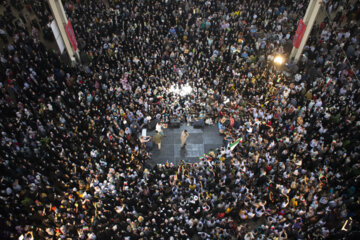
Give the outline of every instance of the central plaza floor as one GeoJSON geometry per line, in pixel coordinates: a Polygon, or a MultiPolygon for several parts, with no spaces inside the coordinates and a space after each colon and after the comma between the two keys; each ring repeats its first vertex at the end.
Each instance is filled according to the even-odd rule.
{"type": "MultiPolygon", "coordinates": [[[[163,137],[161,150],[160,151],[155,143],[152,152],[152,159],[146,162],[146,165],[153,167],[157,164],[163,164],[167,162],[172,163],[177,166],[182,159],[184,162],[193,163],[198,162],[200,157],[205,153],[208,153],[211,149],[215,149],[223,145],[223,137],[219,133],[217,126],[206,126],[200,129],[198,128],[194,128],[185,124],[181,124],[180,128],[170,128],[164,129],[165,137],[163,137]],[[180,143],[180,138],[181,132],[186,128],[190,135],[186,143],[185,148],[181,149],[180,143]]],[[[147,134],[154,137],[155,131],[152,131],[147,134]]]]}

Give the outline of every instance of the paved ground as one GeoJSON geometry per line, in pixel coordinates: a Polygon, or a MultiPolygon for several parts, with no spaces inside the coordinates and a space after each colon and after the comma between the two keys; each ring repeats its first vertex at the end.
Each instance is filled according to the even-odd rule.
{"type": "MultiPolygon", "coordinates": [[[[208,153],[211,149],[215,149],[223,145],[223,137],[219,134],[217,126],[207,126],[202,129],[196,129],[191,126],[186,126],[188,125],[184,124],[179,128],[169,128],[164,130],[166,137],[163,137],[161,150],[159,151],[155,144],[152,153],[152,160],[147,163],[152,167],[157,164],[162,163],[162,164],[167,162],[177,164],[182,160],[186,162],[197,162],[204,153],[208,153]],[[185,148],[181,149],[180,142],[180,138],[181,132],[185,129],[187,129],[190,135],[187,141],[185,148]]],[[[155,132],[153,130],[146,135],[154,136],[155,132]]]]}

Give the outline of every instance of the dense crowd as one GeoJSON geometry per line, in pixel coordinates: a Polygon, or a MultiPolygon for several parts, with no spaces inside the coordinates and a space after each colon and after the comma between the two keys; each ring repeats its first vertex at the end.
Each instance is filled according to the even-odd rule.
{"type": "Polygon", "coordinates": [[[358,238],[359,222],[359,146],[360,111],[359,76],[359,3],[351,4],[346,1],[326,1],[324,7],[329,15],[314,27],[301,60],[296,66],[290,62],[285,69],[275,68],[271,62],[275,54],[289,54],[298,20],[305,14],[308,1],[222,1],[186,0],[138,1],[121,1],[63,1],[66,12],[73,25],[81,53],[81,64],[74,66],[65,65],[54,52],[47,50],[38,37],[53,19],[44,0],[24,5],[31,14],[36,14],[39,21],[28,30],[22,21],[14,25],[11,5],[0,19],[3,24],[0,34],[4,46],[1,55],[1,101],[0,218],[0,239],[239,239],[325,239],[358,238]],[[139,133],[152,121],[175,117],[189,122],[198,116],[223,126],[226,144],[200,157],[198,163],[174,165],[170,163],[158,165],[152,169],[143,166],[151,156],[139,133]],[[169,91],[174,86],[191,86],[193,92],[183,96],[169,91]],[[227,146],[237,140],[238,144],[234,149],[227,146]]]}

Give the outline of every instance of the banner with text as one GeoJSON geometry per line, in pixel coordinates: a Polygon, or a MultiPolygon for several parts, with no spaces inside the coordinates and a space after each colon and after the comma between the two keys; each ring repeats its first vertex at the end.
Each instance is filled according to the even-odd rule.
{"type": "Polygon", "coordinates": [[[299,48],[301,42],[306,29],[306,26],[302,19],[300,19],[295,35],[293,41],[293,45],[295,48],[299,48]]]}
{"type": "Polygon", "coordinates": [[[75,51],[77,50],[78,44],[74,33],[73,28],[69,19],[68,22],[65,28],[67,35],[69,39],[74,50],[75,51]]]}

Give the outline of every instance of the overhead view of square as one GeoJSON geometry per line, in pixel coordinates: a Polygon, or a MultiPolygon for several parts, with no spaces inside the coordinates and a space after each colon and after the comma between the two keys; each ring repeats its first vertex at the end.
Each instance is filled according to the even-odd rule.
{"type": "Polygon", "coordinates": [[[40,239],[89,240],[239,240],[360,240],[360,27],[360,2],[355,0],[98,0],[0,0],[0,239],[36,240],[40,239]]]}

